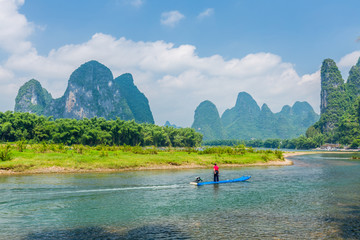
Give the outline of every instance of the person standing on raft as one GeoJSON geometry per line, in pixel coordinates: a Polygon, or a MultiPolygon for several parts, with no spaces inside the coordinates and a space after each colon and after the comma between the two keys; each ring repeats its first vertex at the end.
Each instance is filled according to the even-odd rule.
{"type": "Polygon", "coordinates": [[[218,182],[219,180],[219,168],[215,162],[214,167],[214,182],[218,182]]]}

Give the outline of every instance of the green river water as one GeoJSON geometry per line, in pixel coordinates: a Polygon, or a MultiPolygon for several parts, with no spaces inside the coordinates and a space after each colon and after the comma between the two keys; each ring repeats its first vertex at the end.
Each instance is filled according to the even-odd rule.
{"type": "Polygon", "coordinates": [[[220,180],[237,178],[243,175],[253,176],[248,182],[241,182],[197,187],[189,184],[196,176],[200,176],[205,180],[212,180],[212,169],[141,171],[113,173],[31,175],[11,176],[0,176],[0,239],[181,239],[360,239],[360,161],[350,160],[351,154],[313,154],[293,157],[294,165],[281,167],[220,168],[220,180]]]}

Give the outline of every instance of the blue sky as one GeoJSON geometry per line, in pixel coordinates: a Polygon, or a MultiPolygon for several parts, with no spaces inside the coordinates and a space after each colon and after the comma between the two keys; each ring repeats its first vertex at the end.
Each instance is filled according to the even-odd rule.
{"type": "Polygon", "coordinates": [[[33,0],[25,3],[20,12],[26,15],[29,21],[46,28],[42,31],[38,31],[31,38],[40,53],[45,54],[52,49],[68,44],[85,42],[89,37],[98,32],[106,33],[118,38],[123,37],[136,41],[152,41],[163,40],[177,45],[188,44],[196,46],[199,56],[210,56],[218,53],[226,58],[239,58],[247,54],[258,52],[270,52],[281,56],[284,61],[295,64],[295,68],[301,75],[316,70],[324,58],[340,59],[345,54],[359,48],[360,43],[356,41],[360,34],[360,1],[334,1],[328,0],[306,1],[276,1],[263,0],[247,1],[229,0],[225,1],[197,0],[173,1],[169,0],[141,1],[137,7],[130,3],[137,1],[115,0],[106,1],[92,0],[79,0],[70,2],[61,0],[33,0]],[[185,17],[174,26],[170,28],[160,24],[160,17],[163,12],[178,10],[185,17]],[[207,9],[213,9],[209,16],[198,19],[199,14],[207,9]]]}
{"type": "Polygon", "coordinates": [[[332,58],[337,62],[345,78],[349,69],[360,55],[360,13],[360,1],[333,1],[329,0],[305,1],[270,1],[266,0],[242,1],[184,0],[180,1],[164,0],[78,0],[74,1],[52,0],[0,0],[0,10],[0,29],[15,29],[7,33],[0,33],[0,84],[3,85],[4,97],[0,106],[1,111],[12,110],[17,90],[23,83],[32,78],[36,78],[56,97],[61,96],[65,90],[67,81],[71,72],[84,62],[93,59],[100,61],[111,69],[116,76],[124,72],[131,72],[139,89],[148,97],[157,123],[161,125],[167,120],[182,126],[190,126],[193,120],[193,114],[196,107],[201,101],[208,99],[218,106],[220,114],[226,109],[233,107],[238,92],[245,91],[249,92],[259,104],[267,103],[274,112],[279,111],[284,104],[292,105],[296,100],[309,102],[318,113],[320,88],[319,68],[324,58],[332,58]],[[9,17],[1,18],[1,14],[9,17]]]}

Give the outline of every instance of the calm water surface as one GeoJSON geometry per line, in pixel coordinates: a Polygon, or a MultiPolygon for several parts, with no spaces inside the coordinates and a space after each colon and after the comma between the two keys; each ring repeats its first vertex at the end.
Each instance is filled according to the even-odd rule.
{"type": "Polygon", "coordinates": [[[257,167],[221,169],[220,179],[236,178],[245,175],[252,175],[251,181],[213,186],[209,185],[198,187],[189,184],[196,176],[200,176],[205,180],[212,180],[212,170],[144,171],[107,174],[73,174],[14,176],[0,176],[0,239],[360,239],[360,161],[349,160],[353,154],[316,154],[293,157],[295,165],[282,167],[257,167]]]}

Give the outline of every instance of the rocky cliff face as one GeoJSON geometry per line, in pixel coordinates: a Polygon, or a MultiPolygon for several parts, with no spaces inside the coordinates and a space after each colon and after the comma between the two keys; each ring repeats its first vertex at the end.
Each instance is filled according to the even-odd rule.
{"type": "Polygon", "coordinates": [[[310,105],[306,102],[296,102],[292,107],[285,105],[279,113],[273,113],[265,103],[260,109],[255,100],[247,92],[240,92],[238,96],[236,103],[234,107],[225,111],[222,116],[220,122],[215,124],[217,120],[216,115],[218,115],[216,107],[211,102],[205,101],[199,105],[195,112],[193,127],[204,135],[204,140],[231,139],[243,139],[247,140],[254,139],[258,139],[279,138],[283,139],[297,137],[305,133],[307,128],[316,122],[320,117],[315,113],[310,105]],[[222,135],[215,133],[222,132],[222,135]],[[211,126],[209,122],[213,123],[211,126]]]}
{"type": "MultiPolygon", "coordinates": [[[[114,119],[117,117],[124,120],[129,120],[134,119],[139,122],[145,122],[154,123],[153,118],[146,98],[136,87],[132,82],[131,89],[131,93],[127,93],[127,84],[117,84],[110,70],[102,64],[96,61],[90,61],[82,65],[71,74],[66,91],[62,97],[57,99],[50,98],[45,104],[38,101],[36,105],[40,110],[36,113],[57,118],[73,118],[77,119],[97,117],[103,117],[106,119],[114,119]],[[142,110],[145,116],[138,119],[136,117],[142,110]],[[140,94],[141,100],[136,100],[140,94]],[[128,98],[129,94],[134,98],[128,98]]],[[[38,94],[34,94],[28,90],[24,96],[20,90],[16,100],[15,111],[26,112],[31,112],[29,106],[23,103],[32,99],[37,98],[38,94]]],[[[31,85],[31,80],[20,89],[30,89],[27,86],[31,85]]]]}
{"type": "Polygon", "coordinates": [[[326,133],[331,132],[338,127],[345,115],[351,115],[357,98],[360,94],[360,58],[356,65],[351,68],[347,82],[345,83],[334,61],[330,59],[324,59],[321,69],[321,113],[320,120],[313,126],[322,133],[326,133]]]}
{"type": "Polygon", "coordinates": [[[359,68],[360,64],[359,62],[354,66],[350,70],[348,79],[347,83],[345,83],[334,61],[330,59],[324,59],[321,69],[321,116],[319,121],[314,127],[323,133],[330,132],[337,128],[342,118],[349,110],[353,104],[360,92],[360,70],[359,68]]]}
{"type": "Polygon", "coordinates": [[[42,114],[47,105],[51,102],[52,98],[51,94],[48,93],[46,89],[42,88],[41,84],[36,80],[32,79],[26,83],[19,89],[18,94],[16,98],[15,111],[20,112],[27,112],[31,113],[42,114]]]}
{"type": "Polygon", "coordinates": [[[222,139],[224,138],[223,130],[220,117],[218,111],[216,107],[212,102],[207,100],[203,102],[196,108],[194,117],[194,121],[192,125],[192,129],[193,128],[197,131],[203,134],[203,140],[222,139]]]}
{"type": "Polygon", "coordinates": [[[332,104],[331,102],[332,96],[334,93],[339,92],[344,90],[344,80],[343,80],[340,72],[335,63],[332,59],[325,59],[322,64],[321,71],[321,102],[320,109],[321,113],[325,112],[328,106],[330,100],[330,104],[332,104]]]}

